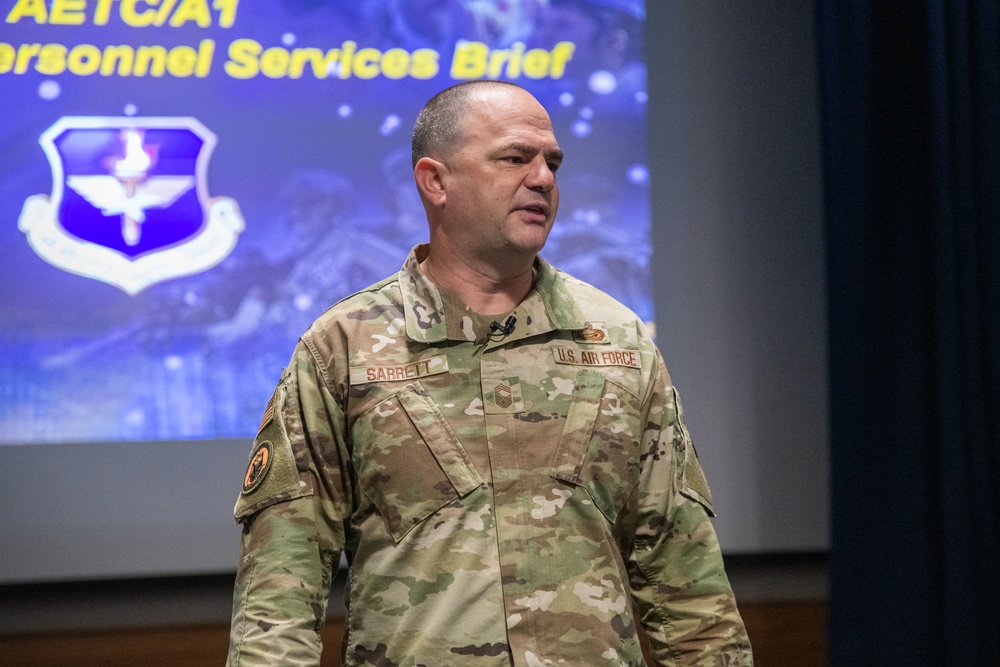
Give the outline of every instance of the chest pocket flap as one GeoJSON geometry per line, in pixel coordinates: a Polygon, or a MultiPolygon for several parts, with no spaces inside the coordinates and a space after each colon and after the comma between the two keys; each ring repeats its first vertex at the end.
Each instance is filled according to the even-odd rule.
{"type": "Polygon", "coordinates": [[[598,371],[587,369],[580,371],[574,384],[573,395],[559,446],[554,459],[552,477],[586,488],[596,505],[610,522],[614,522],[632,489],[638,481],[640,440],[642,432],[640,421],[640,401],[633,392],[598,371]]]}
{"type": "Polygon", "coordinates": [[[352,431],[354,465],[364,492],[377,508],[394,540],[398,542],[415,526],[449,503],[470,493],[484,483],[452,429],[419,381],[404,387],[372,408],[356,422],[352,431]]]}

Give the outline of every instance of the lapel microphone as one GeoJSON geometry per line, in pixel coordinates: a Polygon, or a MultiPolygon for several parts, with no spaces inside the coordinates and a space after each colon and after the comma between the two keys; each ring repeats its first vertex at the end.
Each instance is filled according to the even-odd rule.
{"type": "Polygon", "coordinates": [[[490,331],[494,334],[498,333],[502,336],[506,336],[512,333],[514,330],[517,319],[512,315],[507,317],[503,324],[501,324],[497,321],[493,321],[490,325],[490,331]]]}

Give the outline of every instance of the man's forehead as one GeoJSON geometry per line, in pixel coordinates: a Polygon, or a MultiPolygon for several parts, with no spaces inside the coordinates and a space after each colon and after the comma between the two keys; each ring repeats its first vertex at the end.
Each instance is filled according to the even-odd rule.
{"type": "Polygon", "coordinates": [[[551,121],[545,109],[539,104],[531,106],[479,106],[472,122],[489,133],[491,137],[499,141],[511,141],[518,137],[531,138],[535,140],[546,138],[555,144],[555,136],[551,121]]]}
{"type": "Polygon", "coordinates": [[[551,123],[548,112],[540,102],[524,89],[513,87],[499,86],[494,88],[486,88],[469,99],[469,107],[473,112],[490,118],[505,117],[521,119],[532,124],[536,123],[546,126],[551,132],[551,123]]]}
{"type": "Polygon", "coordinates": [[[485,148],[490,152],[516,146],[520,148],[531,147],[532,151],[541,151],[548,155],[554,152],[560,152],[549,115],[543,106],[529,93],[521,88],[509,87],[496,87],[479,91],[467,101],[467,111],[460,125],[461,143],[471,148],[469,141],[481,149],[485,148]]]}

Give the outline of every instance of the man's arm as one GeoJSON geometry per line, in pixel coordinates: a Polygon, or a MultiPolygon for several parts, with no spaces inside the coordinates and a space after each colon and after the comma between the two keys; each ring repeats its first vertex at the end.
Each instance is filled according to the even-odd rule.
{"type": "Polygon", "coordinates": [[[321,649],[320,633],[324,623],[330,585],[344,546],[344,522],[350,508],[350,484],[345,464],[343,412],[322,381],[311,353],[301,343],[272,398],[257,437],[236,510],[236,519],[243,523],[242,550],[235,586],[228,667],[247,667],[261,665],[319,665],[321,649]]]}
{"type": "Polygon", "coordinates": [[[329,531],[319,528],[324,522],[315,495],[276,504],[260,511],[245,524],[242,537],[242,553],[236,579],[228,667],[244,667],[270,665],[319,666],[321,650],[320,633],[324,624],[329,591],[334,569],[339,562],[339,550],[329,531]]]}
{"type": "Polygon", "coordinates": [[[753,662],[749,640],[725,573],[719,545],[709,517],[711,510],[711,495],[683,420],[680,403],[659,358],[643,445],[645,454],[638,493],[638,510],[633,547],[629,559],[630,581],[642,624],[648,635],[658,665],[710,667],[751,667],[753,662]]]}

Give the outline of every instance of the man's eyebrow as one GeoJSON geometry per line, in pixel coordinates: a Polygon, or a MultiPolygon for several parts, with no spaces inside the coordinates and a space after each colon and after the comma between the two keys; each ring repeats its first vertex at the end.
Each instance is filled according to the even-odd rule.
{"type": "MultiPolygon", "coordinates": [[[[533,155],[539,152],[538,146],[517,142],[511,142],[503,147],[500,151],[510,150],[514,150],[521,153],[533,155]]],[[[545,157],[549,160],[558,162],[562,162],[564,155],[563,151],[557,149],[545,152],[545,157]]]]}

